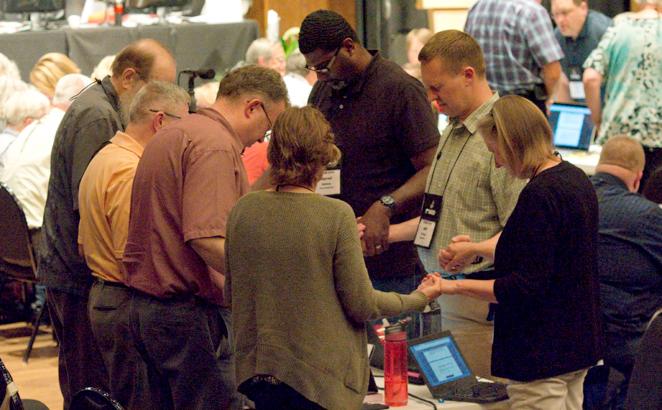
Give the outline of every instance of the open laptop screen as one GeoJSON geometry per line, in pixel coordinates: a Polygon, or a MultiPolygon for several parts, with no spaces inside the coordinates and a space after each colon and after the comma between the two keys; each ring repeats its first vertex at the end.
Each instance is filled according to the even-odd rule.
{"type": "Polygon", "coordinates": [[[580,105],[555,103],[551,105],[550,110],[549,122],[553,133],[555,146],[561,148],[588,150],[591,142],[591,138],[593,130],[593,124],[590,115],[590,111],[588,107],[580,105]]]}
{"type": "Polygon", "coordinates": [[[430,386],[435,387],[441,384],[446,383],[470,376],[471,372],[459,351],[451,336],[446,336],[440,338],[416,344],[410,346],[410,350],[415,357],[420,369],[424,374],[430,386]]]}

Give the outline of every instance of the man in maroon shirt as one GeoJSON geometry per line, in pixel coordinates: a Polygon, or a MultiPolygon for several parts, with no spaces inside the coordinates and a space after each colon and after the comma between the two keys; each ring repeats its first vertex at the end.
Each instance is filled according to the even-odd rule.
{"type": "Polygon", "coordinates": [[[279,73],[267,68],[248,66],[231,72],[221,81],[216,102],[212,106],[186,118],[159,132],[153,142],[147,145],[137,169],[133,186],[129,232],[123,261],[126,269],[128,285],[135,290],[130,309],[130,326],[135,342],[147,364],[161,380],[151,385],[160,387],[153,392],[155,402],[162,408],[238,408],[232,367],[229,314],[223,301],[224,269],[224,238],[228,214],[235,203],[249,188],[240,155],[244,148],[262,140],[276,118],[288,106],[287,91],[279,73]]]}

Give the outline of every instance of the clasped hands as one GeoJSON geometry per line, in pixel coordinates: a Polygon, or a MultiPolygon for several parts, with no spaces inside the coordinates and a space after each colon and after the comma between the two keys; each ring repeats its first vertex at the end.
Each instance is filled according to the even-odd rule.
{"type": "Polygon", "coordinates": [[[361,216],[357,218],[357,225],[362,248],[364,256],[376,256],[388,250],[389,242],[390,211],[385,207],[379,203],[375,203],[361,216]]]}
{"type": "Polygon", "coordinates": [[[445,248],[440,249],[438,256],[439,265],[447,272],[456,273],[461,272],[476,259],[478,252],[476,248],[476,243],[471,241],[471,238],[467,235],[457,235],[451,239],[451,243],[445,248]]]}

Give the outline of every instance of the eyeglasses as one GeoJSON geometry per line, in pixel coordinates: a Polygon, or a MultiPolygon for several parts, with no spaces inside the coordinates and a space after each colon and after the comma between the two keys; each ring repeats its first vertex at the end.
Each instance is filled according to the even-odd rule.
{"type": "Polygon", "coordinates": [[[310,71],[312,71],[319,74],[325,74],[329,73],[332,66],[341,48],[340,46],[339,48],[337,48],[332,57],[326,64],[321,64],[317,65],[323,67],[312,66],[306,65],[305,68],[310,71]]]}
{"type": "Polygon", "coordinates": [[[270,139],[272,132],[273,124],[269,116],[263,103],[261,102],[260,101],[260,105],[267,119],[269,124],[269,128],[265,133],[263,138],[267,141],[270,139]]]}
{"type": "Polygon", "coordinates": [[[173,114],[171,114],[162,110],[150,109],[149,110],[150,112],[157,113],[161,112],[165,115],[172,118],[177,119],[181,119],[181,117],[173,114]]]}

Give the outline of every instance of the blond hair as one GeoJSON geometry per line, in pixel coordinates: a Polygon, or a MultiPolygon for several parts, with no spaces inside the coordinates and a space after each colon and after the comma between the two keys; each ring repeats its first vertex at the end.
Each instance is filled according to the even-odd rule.
{"type": "Polygon", "coordinates": [[[77,74],[81,71],[74,61],[62,53],[52,52],[44,55],[40,58],[30,72],[30,82],[40,91],[50,98],[54,96],[56,85],[60,78],[68,74],[77,74]]]}
{"type": "Polygon", "coordinates": [[[457,30],[446,30],[437,33],[429,39],[420,52],[418,58],[422,64],[426,64],[436,58],[440,58],[454,74],[459,73],[464,67],[469,66],[473,68],[479,77],[485,77],[485,64],[482,50],[476,40],[468,34],[457,30]]]}
{"type": "Polygon", "coordinates": [[[618,135],[608,139],[608,141],[603,145],[598,165],[615,165],[636,173],[642,171],[645,165],[645,155],[642,145],[634,139],[624,135],[618,135]]]}
{"type": "Polygon", "coordinates": [[[497,152],[514,175],[520,178],[530,178],[534,176],[538,169],[546,160],[555,158],[553,145],[552,132],[547,119],[541,111],[531,101],[519,96],[510,95],[501,98],[496,101],[490,114],[484,117],[478,124],[478,130],[486,138],[495,138],[497,152]]]}
{"type": "Polygon", "coordinates": [[[340,152],[334,143],[334,137],[331,132],[331,128],[321,112],[315,108],[309,106],[301,108],[295,107],[288,108],[278,118],[273,126],[272,135],[268,149],[268,160],[271,166],[271,173],[270,177],[272,185],[299,185],[308,186],[312,185],[322,169],[329,163],[337,162],[340,158],[340,152]]]}

